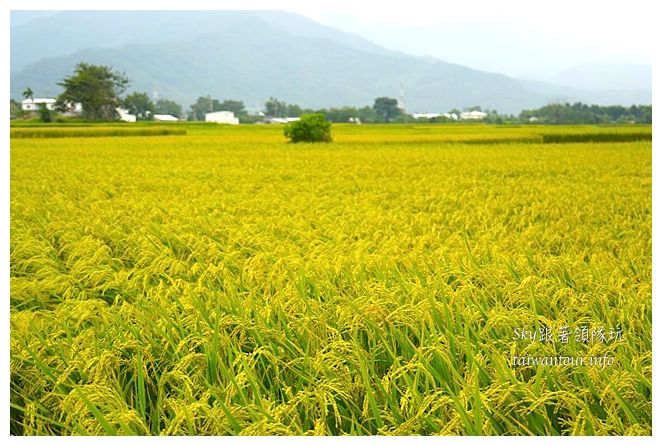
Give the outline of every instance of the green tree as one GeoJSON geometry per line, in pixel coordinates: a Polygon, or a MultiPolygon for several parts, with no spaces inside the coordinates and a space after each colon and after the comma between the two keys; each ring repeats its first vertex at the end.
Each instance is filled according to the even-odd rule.
{"type": "Polygon", "coordinates": [[[652,105],[642,105],[636,107],[636,118],[637,122],[641,123],[652,124],[652,105]]]}
{"type": "Polygon", "coordinates": [[[288,105],[284,102],[272,97],[267,101],[265,103],[265,115],[275,117],[286,117],[287,113],[288,105]]]}
{"type": "Polygon", "coordinates": [[[375,112],[379,117],[382,122],[389,122],[396,118],[400,115],[401,111],[398,107],[398,103],[397,99],[385,97],[380,97],[375,99],[374,103],[373,108],[375,112]]]}
{"type": "Polygon", "coordinates": [[[299,105],[293,104],[288,104],[286,108],[286,112],[285,112],[287,117],[299,117],[306,113],[305,112],[299,105]]]}
{"type": "Polygon", "coordinates": [[[142,93],[134,92],[125,98],[122,103],[123,107],[127,109],[129,113],[135,115],[137,120],[149,120],[154,112],[155,106],[149,97],[147,93],[142,93]]]}
{"type": "Polygon", "coordinates": [[[159,99],[154,105],[154,113],[159,114],[166,114],[181,118],[183,114],[183,110],[181,105],[176,102],[172,100],[166,99],[159,99]]]}
{"type": "Polygon", "coordinates": [[[244,116],[248,114],[247,113],[243,101],[237,100],[228,99],[223,101],[218,104],[218,109],[213,111],[228,111],[233,112],[236,117],[244,116]]]}
{"type": "Polygon", "coordinates": [[[380,118],[378,114],[375,111],[373,107],[369,106],[364,106],[358,110],[360,121],[366,123],[372,123],[379,122],[380,118]]]}
{"type": "Polygon", "coordinates": [[[331,131],[331,122],[327,121],[324,115],[320,113],[302,115],[299,121],[291,122],[285,126],[284,131],[285,136],[293,143],[304,142],[332,142],[331,131]]]}
{"type": "Polygon", "coordinates": [[[191,105],[190,119],[196,121],[205,121],[205,114],[214,111],[214,101],[218,102],[218,100],[211,100],[211,96],[199,96],[195,103],[191,105]]]}
{"type": "Polygon", "coordinates": [[[648,105],[633,105],[629,108],[621,106],[609,106],[589,105],[578,102],[573,104],[566,103],[562,104],[559,103],[549,104],[535,110],[525,110],[520,113],[520,120],[523,122],[530,122],[531,118],[535,117],[537,122],[548,124],[593,124],[616,123],[652,123],[652,106],[648,105]]]}
{"type": "Polygon", "coordinates": [[[29,87],[27,87],[23,92],[22,94],[25,100],[26,99],[30,99],[32,102],[34,99],[34,94],[33,90],[29,87]]]}
{"type": "Polygon", "coordinates": [[[19,117],[23,115],[23,111],[20,104],[14,100],[10,98],[10,119],[13,119],[19,117]]]}
{"type": "Polygon", "coordinates": [[[78,63],[75,68],[74,74],[58,84],[65,90],[57,97],[56,106],[61,111],[69,110],[75,103],[80,103],[82,107],[82,116],[87,119],[94,120],[113,120],[117,115],[116,108],[120,106],[122,102],[120,96],[129,84],[128,78],[122,73],[114,71],[110,67],[94,65],[86,63],[78,63]]]}
{"type": "Polygon", "coordinates": [[[49,123],[53,121],[54,117],[54,115],[53,111],[48,108],[45,103],[41,103],[39,106],[38,110],[38,114],[41,121],[45,123],[49,123]]]}

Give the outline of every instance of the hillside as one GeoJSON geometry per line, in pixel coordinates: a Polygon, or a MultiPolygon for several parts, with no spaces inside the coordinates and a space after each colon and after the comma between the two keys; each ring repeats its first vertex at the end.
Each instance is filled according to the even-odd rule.
{"type": "Polygon", "coordinates": [[[132,81],[130,90],[154,92],[187,105],[200,95],[244,100],[248,106],[258,106],[271,96],[307,107],[320,107],[369,104],[378,96],[398,96],[401,84],[404,88],[407,111],[439,111],[476,105],[511,113],[543,105],[551,100],[582,100],[584,92],[561,87],[547,88],[528,84],[502,75],[484,72],[426,57],[416,57],[382,48],[358,36],[323,26],[296,14],[274,11],[141,12],[137,11],[72,11],[52,15],[40,16],[11,27],[11,96],[17,100],[28,85],[39,95],[55,96],[60,90],[56,83],[71,72],[76,63],[82,61],[108,65],[125,72],[132,81]]]}

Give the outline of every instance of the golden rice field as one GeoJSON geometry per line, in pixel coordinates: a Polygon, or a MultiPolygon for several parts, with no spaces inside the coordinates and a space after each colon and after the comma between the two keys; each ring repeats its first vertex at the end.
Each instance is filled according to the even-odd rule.
{"type": "Polygon", "coordinates": [[[652,430],[651,216],[652,150],[651,140],[619,142],[544,143],[541,134],[651,133],[651,128],[435,126],[333,126],[334,143],[326,145],[287,144],[278,126],[188,126],[186,135],[105,137],[11,138],[10,223],[11,433],[17,435],[420,435],[650,435],[652,430]],[[560,357],[581,358],[589,363],[564,363],[560,357]],[[564,343],[559,334],[572,330],[564,343]]]}

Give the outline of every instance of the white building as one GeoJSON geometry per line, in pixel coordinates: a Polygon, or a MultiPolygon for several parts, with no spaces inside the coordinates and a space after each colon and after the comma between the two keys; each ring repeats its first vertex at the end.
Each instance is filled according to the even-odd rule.
{"type": "Polygon", "coordinates": [[[486,113],[479,111],[472,111],[468,112],[462,112],[460,116],[461,119],[466,120],[481,120],[487,117],[487,113],[486,113]]]}
{"type": "Polygon", "coordinates": [[[449,119],[456,120],[458,119],[458,115],[454,113],[415,113],[411,115],[416,119],[422,119],[420,118],[430,119],[442,117],[449,119]]]}
{"type": "Polygon", "coordinates": [[[68,103],[64,112],[63,113],[64,116],[75,116],[83,112],[83,108],[81,103],[68,103]]]}
{"type": "MultiPolygon", "coordinates": [[[[22,101],[21,106],[22,110],[27,111],[38,111],[41,105],[45,105],[48,110],[54,110],[55,108],[56,99],[50,98],[36,98],[32,99],[27,99],[22,101]]],[[[73,116],[82,112],[82,103],[69,103],[63,113],[66,116],[73,116]]]]}
{"type": "Polygon", "coordinates": [[[218,112],[205,113],[205,122],[213,122],[217,123],[230,124],[234,125],[239,124],[239,119],[235,117],[234,113],[230,111],[216,111],[218,112]]]}
{"type": "Polygon", "coordinates": [[[266,117],[264,120],[265,123],[269,123],[286,124],[292,122],[299,121],[301,117],[287,117],[283,118],[277,117],[266,117]]]}
{"type": "Polygon", "coordinates": [[[127,122],[136,122],[136,116],[132,114],[129,114],[128,110],[120,108],[117,108],[116,110],[120,117],[120,120],[127,122]]]}
{"type": "Polygon", "coordinates": [[[22,110],[27,111],[37,111],[42,104],[44,104],[48,110],[53,110],[56,100],[52,98],[34,98],[32,99],[26,99],[22,101],[21,106],[22,110]]]}
{"type": "Polygon", "coordinates": [[[180,119],[176,117],[171,115],[163,114],[154,114],[153,117],[154,121],[167,122],[176,122],[180,119]]]}

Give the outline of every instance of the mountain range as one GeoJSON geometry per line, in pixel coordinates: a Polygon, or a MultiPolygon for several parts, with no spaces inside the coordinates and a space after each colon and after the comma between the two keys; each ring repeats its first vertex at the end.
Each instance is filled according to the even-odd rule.
{"type": "Polygon", "coordinates": [[[586,88],[565,87],[563,78],[546,81],[517,79],[500,74],[482,71],[428,57],[413,56],[382,47],[359,36],[323,25],[297,14],[280,11],[103,11],[15,12],[11,16],[10,38],[11,64],[10,71],[11,97],[19,101],[23,89],[30,87],[37,96],[55,96],[61,91],[56,83],[71,74],[78,61],[107,65],[126,74],[131,81],[129,91],[144,91],[160,98],[173,99],[187,106],[200,96],[210,95],[215,98],[243,100],[249,108],[259,108],[270,96],[309,108],[370,105],[379,96],[398,97],[403,90],[407,112],[435,112],[478,105],[504,113],[513,113],[559,101],[580,101],[599,104],[651,104],[651,85],[643,76],[641,90],[624,89],[588,88],[600,82],[592,82],[591,76],[600,76],[600,70],[568,73],[586,81],[586,88]]]}

